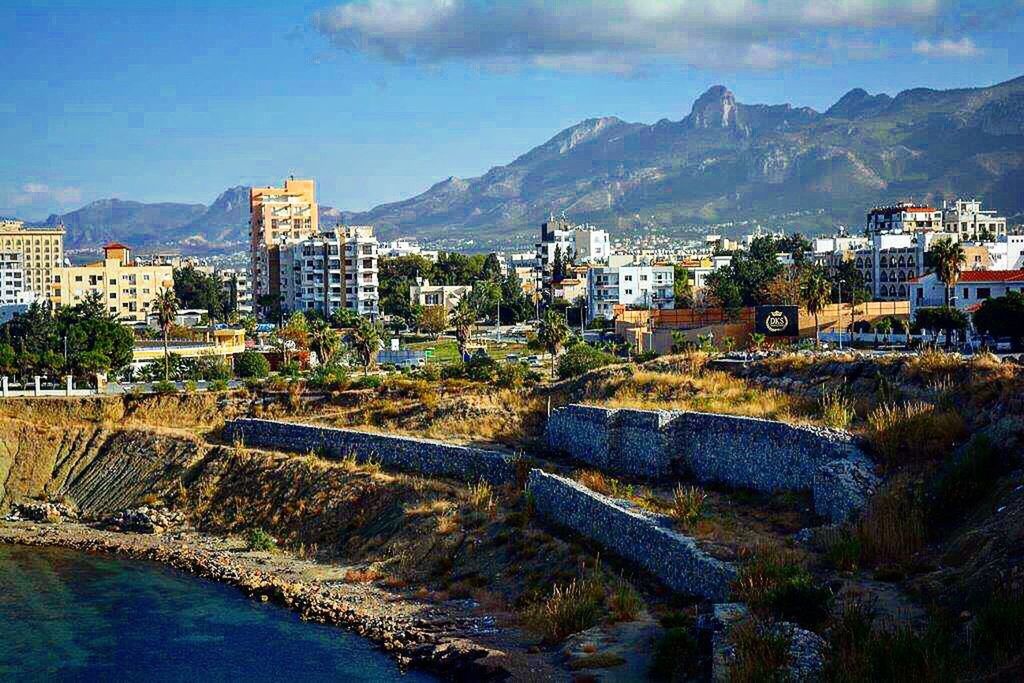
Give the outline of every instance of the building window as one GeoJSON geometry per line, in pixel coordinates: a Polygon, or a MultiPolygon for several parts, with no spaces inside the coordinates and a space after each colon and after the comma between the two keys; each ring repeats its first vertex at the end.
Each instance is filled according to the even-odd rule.
{"type": "Polygon", "coordinates": [[[979,287],[976,293],[979,300],[983,299],[987,299],[991,297],[991,288],[986,287],[984,288],[979,287]]]}

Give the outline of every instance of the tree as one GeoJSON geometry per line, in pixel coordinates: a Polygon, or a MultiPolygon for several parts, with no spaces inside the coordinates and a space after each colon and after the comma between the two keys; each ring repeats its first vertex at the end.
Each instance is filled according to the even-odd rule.
{"type": "Polygon", "coordinates": [[[175,269],[173,274],[175,294],[179,301],[182,308],[207,310],[210,320],[224,320],[229,312],[230,306],[227,295],[218,278],[213,275],[198,270],[192,265],[188,265],[182,268],[175,269]]]}
{"type": "Polygon", "coordinates": [[[799,232],[782,237],[776,243],[776,252],[788,253],[792,256],[794,263],[799,266],[804,264],[807,253],[813,253],[814,247],[812,243],[800,233],[799,232]]]}
{"type": "Polygon", "coordinates": [[[768,282],[765,289],[767,298],[769,303],[783,305],[799,305],[801,301],[802,273],[798,267],[791,267],[783,270],[768,282]]]}
{"type": "Polygon", "coordinates": [[[551,354],[551,374],[554,375],[555,367],[555,358],[570,336],[570,332],[564,316],[549,308],[542,318],[537,333],[537,340],[547,352],[551,354]]]}
{"type": "Polygon", "coordinates": [[[950,304],[950,289],[955,286],[963,267],[966,263],[966,257],[959,242],[954,242],[951,238],[947,237],[935,241],[928,252],[938,278],[945,285],[945,304],[948,308],[950,304]]]}
{"type": "Polygon", "coordinates": [[[674,299],[676,308],[692,308],[694,300],[693,291],[689,281],[689,270],[681,264],[676,263],[673,267],[674,271],[673,288],[674,299]]]}
{"type": "Polygon", "coordinates": [[[709,274],[706,280],[706,286],[713,292],[724,308],[735,314],[741,307],[770,303],[767,284],[784,270],[784,266],[778,261],[776,243],[772,237],[759,237],[753,240],[749,251],[741,251],[733,254],[730,264],[722,267],[709,274]]]}
{"type": "Polygon", "coordinates": [[[486,256],[482,266],[480,275],[481,279],[496,281],[502,276],[502,270],[500,261],[497,255],[492,252],[486,256]]]}
{"type": "Polygon", "coordinates": [[[351,345],[360,360],[364,370],[364,375],[368,374],[368,370],[374,360],[375,354],[380,349],[382,342],[382,331],[377,323],[365,317],[360,317],[352,330],[351,337],[351,345]]]}
{"type": "Polygon", "coordinates": [[[259,379],[267,377],[270,371],[270,367],[269,362],[264,355],[255,351],[244,351],[236,356],[234,363],[236,375],[241,378],[252,378],[259,379]]]}
{"type": "Polygon", "coordinates": [[[309,347],[317,356],[320,363],[324,365],[330,365],[338,351],[340,346],[340,335],[324,321],[318,321],[310,326],[309,339],[309,347]]]}
{"type": "Polygon", "coordinates": [[[946,331],[946,346],[949,346],[953,331],[960,331],[966,329],[968,322],[967,315],[956,308],[946,307],[922,307],[917,309],[915,313],[914,326],[916,330],[929,329],[935,331],[935,341],[937,342],[939,331],[946,331]]]}
{"type": "Polygon", "coordinates": [[[564,266],[562,258],[562,250],[560,244],[556,244],[553,254],[552,267],[552,281],[555,282],[561,281],[564,277],[564,266]]]}
{"type": "Polygon", "coordinates": [[[276,332],[286,366],[289,362],[289,352],[290,346],[294,346],[296,350],[300,352],[309,348],[309,321],[302,312],[296,311],[289,318],[287,323],[276,332]]]}
{"type": "Polygon", "coordinates": [[[814,316],[815,324],[816,346],[820,346],[820,337],[819,314],[830,301],[831,285],[820,268],[810,268],[805,274],[801,289],[801,298],[805,307],[814,316]]]}
{"type": "Polygon", "coordinates": [[[586,343],[580,342],[570,347],[560,358],[557,364],[557,373],[559,378],[563,379],[579,376],[591,370],[615,363],[617,359],[614,355],[598,349],[586,343]]]}
{"type": "Polygon", "coordinates": [[[462,298],[452,311],[450,323],[455,329],[455,333],[461,359],[465,358],[469,341],[471,337],[472,328],[476,321],[476,312],[473,307],[468,296],[462,298]]]}
{"type": "Polygon", "coordinates": [[[1011,292],[1004,296],[985,300],[973,316],[975,326],[978,330],[995,337],[1010,337],[1018,349],[1024,337],[1024,293],[1018,292],[1011,292]]]}
{"type": "Polygon", "coordinates": [[[419,318],[418,325],[421,330],[438,338],[448,327],[448,314],[443,306],[427,306],[422,309],[419,318]]]}
{"type": "Polygon", "coordinates": [[[179,303],[173,289],[162,288],[156,295],[153,304],[153,309],[156,314],[158,325],[162,331],[164,352],[164,381],[168,381],[170,372],[169,361],[169,332],[178,310],[179,303]]]}
{"type": "Polygon", "coordinates": [[[517,323],[530,318],[533,313],[533,306],[523,290],[521,279],[514,269],[510,269],[509,274],[501,279],[501,313],[502,321],[506,323],[517,323]]]}
{"type": "Polygon", "coordinates": [[[473,310],[477,319],[490,317],[497,314],[497,307],[502,299],[502,291],[498,281],[482,280],[474,284],[473,288],[464,298],[473,310]]]}

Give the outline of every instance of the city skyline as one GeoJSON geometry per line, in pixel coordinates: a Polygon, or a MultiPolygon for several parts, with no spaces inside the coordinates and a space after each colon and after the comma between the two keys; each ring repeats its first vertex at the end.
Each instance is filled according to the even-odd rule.
{"type": "Polygon", "coordinates": [[[714,11],[666,2],[492,4],[451,0],[436,2],[374,0],[354,3],[299,2],[283,7],[252,7],[232,1],[205,3],[18,3],[0,10],[0,20],[11,29],[0,56],[18,67],[2,77],[0,142],[7,158],[0,176],[0,213],[35,220],[103,198],[210,203],[226,186],[266,184],[288,175],[318,178],[320,202],[355,211],[418,194],[446,176],[470,177],[507,162],[581,119],[606,115],[647,123],[684,118],[694,99],[710,85],[724,83],[742,103],[792,104],[822,111],[853,87],[892,94],[909,87],[945,88],[987,85],[1022,75],[1021,48],[1012,40],[1021,23],[1021,2],[953,4],[931,0],[902,2],[788,3],[782,10],[761,2],[716,3],[714,11]]]}

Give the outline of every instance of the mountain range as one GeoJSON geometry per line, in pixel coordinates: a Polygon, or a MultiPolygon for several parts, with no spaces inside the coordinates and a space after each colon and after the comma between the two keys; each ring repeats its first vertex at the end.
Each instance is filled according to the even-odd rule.
{"type": "MultiPolygon", "coordinates": [[[[891,97],[854,88],[823,113],[804,106],[741,104],[727,88],[715,85],[700,96],[682,119],[646,124],[626,122],[614,117],[588,119],[565,130],[511,162],[472,179],[447,178],[414,197],[361,212],[321,210],[349,224],[374,224],[381,236],[406,235],[427,239],[460,237],[485,239],[530,229],[554,211],[619,230],[641,223],[669,226],[752,219],[795,212],[818,212],[830,220],[859,227],[869,206],[907,199],[935,203],[958,195],[982,198],[987,205],[1011,216],[1024,212],[1024,82],[1023,77],[988,87],[950,90],[910,89],[891,97]]],[[[212,205],[149,204],[105,199],[47,221],[66,223],[70,246],[84,246],[110,239],[150,244],[174,241],[210,245],[244,242],[247,228],[247,187],[227,189],[212,205]]]]}

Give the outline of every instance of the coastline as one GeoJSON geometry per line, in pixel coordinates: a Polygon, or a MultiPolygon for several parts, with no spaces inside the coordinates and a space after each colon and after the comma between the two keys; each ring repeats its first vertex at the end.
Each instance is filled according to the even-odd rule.
{"type": "Polygon", "coordinates": [[[397,660],[401,666],[425,670],[448,680],[563,680],[569,677],[550,664],[544,654],[529,654],[510,629],[500,627],[493,616],[479,614],[474,603],[465,600],[431,601],[366,583],[346,582],[340,567],[299,559],[284,553],[249,552],[238,541],[189,531],[174,531],[163,534],[137,534],[101,530],[79,523],[0,522],[0,544],[61,547],[91,553],[111,554],[138,560],[156,561],[199,577],[232,585],[251,598],[280,605],[296,612],[305,620],[346,628],[370,641],[397,660]]]}

